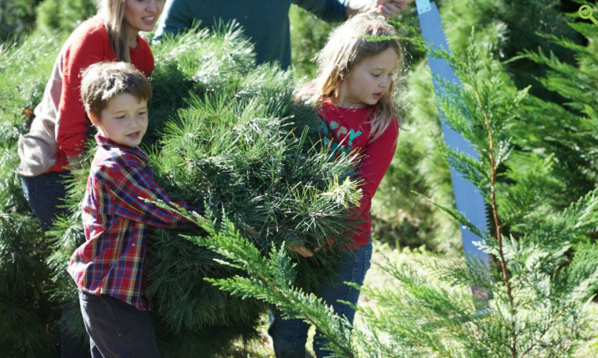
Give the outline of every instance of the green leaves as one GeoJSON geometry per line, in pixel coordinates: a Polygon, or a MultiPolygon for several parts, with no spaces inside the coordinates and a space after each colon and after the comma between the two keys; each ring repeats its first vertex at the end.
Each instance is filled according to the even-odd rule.
{"type": "Polygon", "coordinates": [[[210,234],[204,239],[187,237],[192,241],[201,246],[208,247],[225,258],[217,260],[222,264],[242,269],[247,273],[249,277],[236,276],[231,278],[221,279],[205,279],[221,289],[243,298],[253,297],[275,306],[280,310],[286,318],[300,318],[316,326],[330,341],[329,347],[332,351],[341,356],[353,357],[350,334],[343,326],[348,324],[346,319],[335,316],[333,310],[313,294],[307,294],[301,289],[293,286],[295,279],[295,270],[284,244],[279,248],[272,246],[268,253],[263,254],[248,240],[241,237],[232,224],[228,221],[218,233],[213,226],[213,222],[208,219],[202,222],[201,226],[210,234]]]}
{"type": "MultiPolygon", "coordinates": [[[[250,44],[235,27],[226,27],[227,33],[189,33],[176,38],[165,37],[153,49],[157,66],[152,76],[155,96],[149,104],[150,126],[144,145],[155,179],[169,194],[173,200],[182,200],[209,213],[213,219],[208,226],[185,232],[153,228],[149,230],[147,273],[148,289],[154,303],[154,323],[164,357],[192,357],[200,351],[203,356],[225,355],[233,350],[233,341],[255,339],[261,315],[266,311],[265,304],[248,294],[254,283],[243,270],[252,266],[248,260],[242,264],[224,260],[226,256],[193,244],[187,237],[233,236],[233,229],[249,240],[243,248],[265,253],[273,246],[279,249],[285,239],[300,242],[309,248],[328,247],[328,255],[317,254],[309,260],[290,254],[301,278],[297,280],[281,256],[272,266],[278,269],[275,279],[302,287],[289,295],[299,296],[317,286],[321,280],[331,275],[331,270],[351,238],[350,204],[359,201],[354,174],[355,158],[347,155],[331,161],[329,149],[321,143],[318,130],[321,124],[315,110],[295,101],[291,76],[274,66],[254,67],[250,44]],[[204,281],[205,277],[238,283],[234,293],[246,298],[237,297],[204,281]],[[193,346],[195,350],[181,349],[193,346]]],[[[73,283],[64,270],[75,247],[82,243],[79,201],[85,189],[88,166],[85,162],[69,192],[69,207],[73,215],[60,221],[54,233],[61,240],[57,251],[50,260],[58,289],[55,296],[66,301],[76,299],[73,283]]],[[[257,265],[252,272],[260,272],[268,268],[257,265]]],[[[262,286],[262,297],[268,294],[262,286]]]]}

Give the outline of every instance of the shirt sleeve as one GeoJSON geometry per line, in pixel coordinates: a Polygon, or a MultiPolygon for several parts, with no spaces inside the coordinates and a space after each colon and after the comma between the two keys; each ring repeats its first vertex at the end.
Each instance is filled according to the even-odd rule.
{"type": "MultiPolygon", "coordinates": [[[[161,208],[153,204],[145,202],[143,199],[154,201],[160,200],[166,203],[173,202],[164,190],[155,183],[149,169],[141,167],[141,166],[121,168],[110,174],[111,178],[107,178],[111,184],[110,194],[114,199],[114,214],[128,219],[146,224],[163,228],[191,228],[196,226],[185,218],[166,209],[161,208]]],[[[190,214],[194,211],[200,214],[199,210],[195,209],[181,201],[176,201],[175,204],[182,208],[190,214]]]]}
{"type": "Polygon", "coordinates": [[[101,41],[107,42],[107,38],[104,39],[101,35],[100,30],[75,38],[70,46],[65,50],[63,68],[63,81],[60,102],[58,108],[60,122],[57,129],[56,138],[60,150],[68,156],[75,156],[84,150],[84,146],[86,139],[86,135],[90,124],[80,97],[81,75],[81,71],[92,64],[103,61],[105,57],[105,45],[101,41]]]}
{"type": "Polygon", "coordinates": [[[363,181],[359,187],[362,191],[363,196],[360,202],[359,211],[368,213],[371,207],[371,201],[375,194],[381,182],[389,167],[395,152],[398,135],[398,125],[394,120],[382,135],[373,142],[368,144],[364,152],[364,156],[362,162],[359,167],[360,174],[363,181]]]}
{"type": "Polygon", "coordinates": [[[312,13],[318,17],[328,22],[334,22],[343,21],[347,19],[346,9],[347,5],[350,0],[293,0],[293,3],[312,13]]]}
{"type": "Polygon", "coordinates": [[[175,35],[183,32],[189,29],[193,26],[193,13],[186,1],[180,0],[173,1],[167,1],[163,10],[159,24],[154,36],[154,40],[159,40],[165,34],[173,34],[175,35]]]}

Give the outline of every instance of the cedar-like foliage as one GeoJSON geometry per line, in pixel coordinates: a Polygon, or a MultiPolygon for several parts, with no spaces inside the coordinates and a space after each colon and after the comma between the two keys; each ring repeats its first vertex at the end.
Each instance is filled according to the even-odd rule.
{"type": "MultiPolygon", "coordinates": [[[[596,130],[598,123],[598,85],[595,80],[598,76],[598,57],[596,53],[598,34],[598,28],[594,23],[570,22],[570,27],[588,39],[588,46],[582,46],[565,37],[547,32],[541,37],[557,46],[572,51],[575,55],[575,63],[568,63],[558,52],[528,49],[512,63],[516,64],[523,59],[532,61],[548,68],[547,75],[537,78],[544,88],[565,98],[563,103],[548,102],[545,98],[531,97],[526,103],[526,113],[525,120],[518,123],[517,144],[529,151],[533,151],[544,157],[551,156],[551,160],[555,163],[554,175],[558,182],[553,188],[549,202],[556,207],[565,207],[568,202],[579,198],[598,184],[598,170],[596,164],[598,160],[598,135],[596,130]]],[[[596,5],[586,1],[576,1],[580,6],[584,4],[592,6],[596,5]]],[[[573,21],[579,17],[577,12],[569,15],[573,21]]]]}
{"type": "Polygon", "coordinates": [[[573,244],[598,225],[598,190],[594,189],[561,211],[545,205],[546,187],[554,180],[551,175],[554,164],[540,157],[528,154],[513,145],[513,125],[526,114],[522,105],[529,89],[517,90],[504,74],[504,68],[491,56],[491,49],[471,42],[464,62],[440,50],[434,54],[451,62],[463,86],[443,82],[445,96],[439,99],[447,125],[464,136],[481,155],[478,159],[453,150],[437,139],[437,150],[446,161],[480,190],[490,208],[491,230],[482,232],[454,209],[438,206],[480,238],[480,247],[495,258],[489,268],[479,262],[450,259],[427,265],[420,271],[409,270],[388,262],[383,266],[400,284],[396,287],[363,290],[378,303],[359,309],[365,322],[363,327],[357,327],[352,341],[340,318],[313,296],[305,293],[290,284],[296,275],[284,251],[273,249],[266,260],[230,227],[218,232],[203,223],[212,236],[208,239],[188,238],[201,246],[207,246],[225,257],[224,263],[245,270],[250,278],[214,279],[208,280],[226,291],[242,297],[254,297],[274,305],[293,317],[299,317],[319,327],[330,340],[331,357],[564,357],[572,355],[586,328],[586,304],[598,286],[598,246],[592,245],[582,247],[568,265],[567,255],[573,244]],[[473,299],[468,292],[471,285],[481,287],[486,294],[473,299]],[[522,163],[528,164],[528,171],[518,171],[522,163]],[[481,302],[487,309],[478,311],[481,302]]]}
{"type": "MultiPolygon", "coordinates": [[[[445,206],[454,207],[454,201],[448,168],[434,148],[433,136],[440,133],[438,113],[426,58],[421,57],[422,51],[415,48],[411,68],[406,77],[407,91],[404,96],[407,109],[404,116],[403,127],[394,160],[372,205],[372,214],[379,219],[379,236],[402,245],[416,246],[425,245],[435,251],[455,254],[462,251],[458,226],[440,210],[414,197],[409,190],[415,190],[445,206]]],[[[573,52],[568,49],[563,49],[545,38],[538,36],[538,32],[553,34],[575,43],[579,42],[579,36],[567,26],[566,16],[561,13],[559,2],[538,0],[529,1],[495,0],[453,0],[449,1],[436,1],[442,17],[442,24],[452,53],[461,58],[465,57],[472,26],[479,41],[492,44],[492,52],[502,62],[506,62],[524,50],[541,48],[546,54],[553,50],[565,64],[573,64],[573,52]]],[[[509,76],[517,88],[521,89],[531,84],[530,94],[552,103],[560,103],[564,98],[545,89],[533,78],[544,76],[548,67],[539,65],[530,60],[505,63],[504,73],[509,76]]],[[[402,27],[412,25],[403,16],[398,22],[402,27]]],[[[586,193],[588,188],[582,188],[579,193],[586,193]]],[[[563,203],[569,203],[572,198],[566,198],[563,203]]],[[[412,34],[406,34],[407,39],[412,38],[412,34]]]]}

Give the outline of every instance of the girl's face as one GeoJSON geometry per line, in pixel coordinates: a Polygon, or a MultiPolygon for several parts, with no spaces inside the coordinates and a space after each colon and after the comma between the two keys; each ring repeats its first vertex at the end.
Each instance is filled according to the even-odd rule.
{"type": "Polygon", "coordinates": [[[164,6],[164,0],[126,0],[125,17],[125,23],[131,31],[132,31],[136,34],[140,31],[152,31],[161,13],[164,6]]]}
{"type": "Polygon", "coordinates": [[[341,85],[339,90],[339,94],[336,105],[345,108],[361,108],[370,105],[375,105],[390,88],[392,82],[392,78],[399,58],[397,54],[393,49],[390,48],[378,54],[370,57],[368,57],[351,70],[341,85]]]}

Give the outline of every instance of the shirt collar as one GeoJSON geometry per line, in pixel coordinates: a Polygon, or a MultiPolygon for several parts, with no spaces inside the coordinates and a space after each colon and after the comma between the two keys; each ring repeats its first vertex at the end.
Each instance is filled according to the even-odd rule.
{"type": "Polygon", "coordinates": [[[325,110],[330,110],[337,111],[341,113],[368,113],[374,110],[375,106],[370,105],[358,108],[346,108],[340,107],[336,105],[329,100],[323,100],[321,108],[325,110]]]}
{"type": "Polygon", "coordinates": [[[121,149],[124,152],[133,154],[141,158],[142,160],[147,161],[147,157],[143,151],[137,146],[133,147],[128,146],[119,144],[104,136],[99,133],[98,132],[95,136],[96,141],[99,146],[108,147],[113,147],[121,149]]]}

